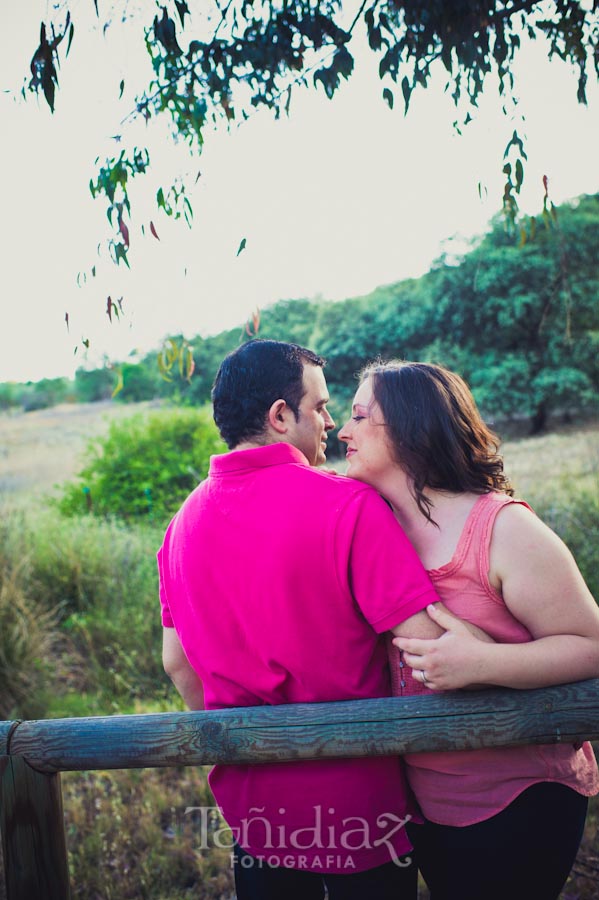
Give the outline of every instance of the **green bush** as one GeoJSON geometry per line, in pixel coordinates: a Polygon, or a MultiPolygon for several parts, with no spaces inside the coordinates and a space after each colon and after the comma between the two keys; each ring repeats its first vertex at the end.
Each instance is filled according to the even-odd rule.
{"type": "Polygon", "coordinates": [[[225,450],[207,409],[169,408],[145,416],[139,415],[112,423],[106,437],[94,439],[87,448],[87,461],[75,482],[67,483],[58,507],[66,515],[80,514],[89,511],[102,516],[115,516],[126,520],[141,519],[166,525],[187,495],[206,474],[210,455],[225,450]]]}
{"type": "Polygon", "coordinates": [[[106,367],[101,369],[87,370],[81,368],[76,371],[74,386],[76,401],[83,403],[95,402],[110,399],[117,384],[117,376],[114,370],[106,367]]]}
{"type": "Polygon", "coordinates": [[[28,412],[48,408],[73,399],[72,385],[67,378],[56,378],[52,379],[43,379],[34,383],[29,382],[22,387],[21,402],[24,411],[28,412]]]}
{"type": "Polygon", "coordinates": [[[10,382],[0,383],[0,412],[18,407],[20,404],[20,400],[18,392],[20,385],[10,382]]]}

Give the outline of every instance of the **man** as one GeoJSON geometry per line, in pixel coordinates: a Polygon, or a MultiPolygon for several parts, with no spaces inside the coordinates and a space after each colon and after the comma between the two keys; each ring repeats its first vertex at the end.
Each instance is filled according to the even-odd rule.
{"type": "MultiPolygon", "coordinates": [[[[212,458],[208,478],[190,495],[170,525],[158,555],[164,636],[163,657],[165,668],[190,709],[357,699],[389,695],[384,633],[410,618],[410,636],[435,636],[440,632],[422,610],[438,598],[414,551],[384,501],[368,485],[315,470],[325,459],[327,433],[333,428],[322,358],[296,345],[256,339],[235,350],[221,363],[213,389],[214,419],[231,452],[212,458]]],[[[393,756],[241,766],[216,766],[210,777],[211,788],[237,840],[235,874],[238,900],[322,900],[325,882],[331,900],[372,896],[378,900],[416,898],[416,869],[403,858],[411,849],[402,826],[411,813],[399,760],[393,756]]]]}

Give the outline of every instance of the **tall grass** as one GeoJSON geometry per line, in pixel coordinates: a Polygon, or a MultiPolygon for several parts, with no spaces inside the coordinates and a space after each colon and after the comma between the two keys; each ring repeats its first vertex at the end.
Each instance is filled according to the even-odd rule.
{"type": "Polygon", "coordinates": [[[43,713],[46,705],[44,698],[51,672],[50,660],[59,636],[55,630],[56,616],[51,610],[39,611],[28,600],[20,585],[22,566],[14,567],[4,564],[0,565],[0,718],[9,719],[19,717],[35,718],[43,713]]]}
{"type": "MultiPolygon", "coordinates": [[[[22,511],[3,509],[3,526],[2,607],[12,620],[12,629],[0,628],[0,658],[15,666],[17,649],[20,654],[23,684],[31,683],[31,672],[43,671],[46,682],[45,698],[41,683],[35,702],[45,715],[75,715],[129,711],[137,701],[156,702],[172,691],[162,669],[160,655],[161,637],[155,552],[161,540],[161,533],[148,527],[132,530],[118,523],[90,518],[67,520],[51,509],[33,517],[22,511]],[[27,653],[35,661],[29,665],[27,653]]],[[[16,695],[12,710],[21,717],[27,713],[24,704],[31,691],[24,688],[16,695]]]]}
{"type": "Polygon", "coordinates": [[[234,893],[229,851],[217,848],[203,849],[197,817],[189,812],[190,807],[214,807],[214,802],[207,786],[205,770],[199,766],[179,769],[77,773],[69,773],[63,777],[65,817],[74,900],[191,900],[232,900],[234,893]]]}

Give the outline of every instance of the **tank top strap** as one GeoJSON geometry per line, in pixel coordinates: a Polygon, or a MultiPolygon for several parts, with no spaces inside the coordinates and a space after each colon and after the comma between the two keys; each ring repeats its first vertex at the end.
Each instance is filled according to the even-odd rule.
{"type": "Polygon", "coordinates": [[[497,597],[497,591],[489,582],[488,574],[490,569],[490,548],[493,528],[498,513],[506,506],[516,504],[524,506],[532,512],[531,506],[524,501],[511,497],[507,494],[493,491],[481,496],[474,510],[476,518],[472,525],[470,551],[470,558],[478,561],[478,570],[481,583],[489,594],[495,598],[497,597]]]}

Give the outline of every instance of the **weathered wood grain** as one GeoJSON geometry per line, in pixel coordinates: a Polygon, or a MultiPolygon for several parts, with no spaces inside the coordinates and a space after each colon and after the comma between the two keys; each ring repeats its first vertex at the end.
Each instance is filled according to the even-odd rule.
{"type": "Polygon", "coordinates": [[[8,755],[10,739],[12,733],[18,724],[18,721],[0,721],[0,757],[3,756],[8,755]]]}
{"type": "Polygon", "coordinates": [[[60,778],[58,774],[42,774],[32,769],[21,757],[0,757],[0,827],[5,875],[6,893],[9,900],[70,900],[70,893],[60,778]]]}
{"type": "Polygon", "coordinates": [[[599,679],[532,691],[497,690],[438,694],[408,698],[390,698],[332,703],[253,707],[203,712],[185,712],[24,722],[18,726],[11,739],[11,753],[25,758],[34,768],[48,772],[60,771],[228,763],[262,763],[283,760],[378,755],[434,750],[463,749],[599,739],[599,679]]]}

